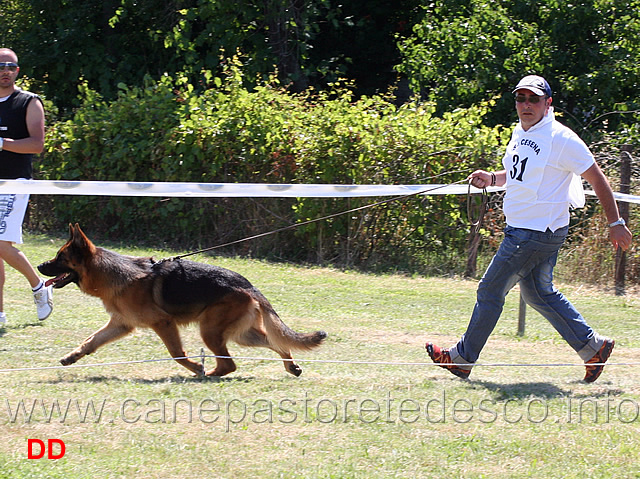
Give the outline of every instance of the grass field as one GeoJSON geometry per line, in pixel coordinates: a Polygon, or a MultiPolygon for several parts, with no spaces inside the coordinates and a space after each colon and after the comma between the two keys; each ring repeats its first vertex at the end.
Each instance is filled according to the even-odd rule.
{"type": "MultiPolygon", "coordinates": [[[[13,478],[424,478],[437,477],[640,478],[640,300],[632,294],[620,297],[575,283],[559,285],[597,331],[618,341],[609,364],[596,384],[583,384],[584,368],[577,357],[544,320],[529,310],[525,337],[517,337],[518,292],[511,292],[502,318],[468,381],[463,381],[430,363],[423,348],[426,338],[448,347],[464,332],[474,300],[476,282],[455,279],[379,276],[240,259],[199,257],[242,273],[263,291],[287,324],[300,331],[323,329],[330,334],[325,346],[313,352],[295,355],[304,371],[300,378],[288,375],[272,351],[230,346],[239,370],[223,379],[198,379],[172,360],[156,335],[143,329],[84,358],[75,367],[57,368],[61,358],[108,319],[100,303],[71,285],[55,292],[55,310],[49,320],[38,322],[26,281],[8,267],[4,305],[10,321],[0,332],[0,434],[0,477],[13,478]],[[59,459],[28,459],[28,439],[59,439],[65,443],[65,456],[59,459]]],[[[50,258],[64,240],[30,236],[22,247],[34,264],[50,258]]],[[[200,355],[203,346],[194,326],[182,334],[189,355],[200,355]]],[[[113,247],[124,254],[164,256],[171,254],[113,247]]],[[[214,358],[204,358],[210,369],[214,358]]],[[[53,455],[61,453],[57,442],[53,455]]]]}

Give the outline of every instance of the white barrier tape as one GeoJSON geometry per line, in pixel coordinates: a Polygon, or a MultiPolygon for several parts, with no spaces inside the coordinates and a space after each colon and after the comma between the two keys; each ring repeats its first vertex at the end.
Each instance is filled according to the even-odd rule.
{"type": "MultiPolygon", "coordinates": [[[[0,185],[0,194],[38,194],[61,195],[116,196],[167,197],[331,197],[353,197],[398,196],[415,194],[430,195],[456,195],[467,194],[469,189],[467,184],[373,185],[305,184],[226,183],[155,182],[80,181],[54,180],[1,180],[0,185]]],[[[616,200],[640,205],[640,196],[613,192],[616,200]]],[[[487,187],[488,192],[502,191],[505,187],[487,187]]],[[[483,191],[472,186],[471,193],[478,194],[483,191]]],[[[592,190],[585,190],[585,195],[596,196],[592,190]]]]}
{"type": "MultiPolygon", "coordinates": [[[[417,185],[350,185],[328,184],[275,184],[253,183],[186,183],[164,182],[126,182],[104,181],[26,180],[0,180],[0,194],[25,194],[122,196],[202,197],[356,197],[379,196],[399,196],[419,193],[426,194],[467,194],[468,185],[427,184],[417,185]]],[[[487,191],[498,191],[502,188],[492,187],[487,191]]],[[[472,193],[481,193],[480,189],[472,188],[472,193]]]]}
{"type": "MultiPolygon", "coordinates": [[[[640,204],[640,196],[614,192],[614,198],[618,201],[626,202],[629,203],[640,204]]],[[[595,192],[591,190],[585,190],[585,194],[592,196],[597,196],[595,192]]]]}

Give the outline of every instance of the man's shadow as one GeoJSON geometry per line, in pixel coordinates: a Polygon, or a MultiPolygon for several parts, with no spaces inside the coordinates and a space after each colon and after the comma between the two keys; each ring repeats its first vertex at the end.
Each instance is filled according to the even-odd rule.
{"type": "MultiPolygon", "coordinates": [[[[624,391],[617,389],[598,388],[598,391],[576,393],[572,387],[567,388],[563,388],[551,382],[521,382],[509,384],[484,381],[474,381],[475,385],[482,387],[493,393],[498,401],[502,400],[517,399],[524,400],[534,398],[550,399],[571,397],[576,398],[586,397],[593,398],[618,396],[623,394],[624,391]]],[[[575,385],[582,384],[580,380],[570,383],[575,385]]]]}

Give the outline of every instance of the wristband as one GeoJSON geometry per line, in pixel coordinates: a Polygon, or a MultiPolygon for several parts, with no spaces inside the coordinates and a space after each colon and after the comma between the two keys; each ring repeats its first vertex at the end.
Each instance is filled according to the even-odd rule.
{"type": "Polygon", "coordinates": [[[495,186],[496,182],[496,177],[495,173],[491,172],[491,186],[495,186]]]}
{"type": "Polygon", "coordinates": [[[616,226],[621,225],[625,225],[626,223],[624,219],[625,218],[619,218],[618,220],[608,225],[610,228],[616,226]]]}

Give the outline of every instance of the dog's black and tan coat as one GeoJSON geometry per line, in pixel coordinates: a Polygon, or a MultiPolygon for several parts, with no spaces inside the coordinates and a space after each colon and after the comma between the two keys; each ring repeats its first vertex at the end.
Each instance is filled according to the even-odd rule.
{"type": "Polygon", "coordinates": [[[47,281],[55,288],[61,288],[74,281],[84,293],[100,298],[111,317],[107,324],[87,338],[79,347],[60,360],[63,365],[70,365],[104,345],[128,334],[138,327],[149,327],[155,331],[176,361],[197,375],[205,374],[202,365],[187,358],[178,330],[179,326],[198,322],[203,341],[216,357],[216,367],[206,375],[222,376],[235,371],[236,366],[227,349],[227,342],[231,340],[241,345],[266,347],[276,352],[283,358],[285,369],[298,377],[303,370],[293,361],[290,350],[309,350],[320,345],[327,335],[323,330],[307,334],[295,332],[281,320],[265,296],[244,277],[228,269],[181,259],[156,262],[151,258],[126,256],[94,245],[77,225],[70,227],[70,238],[58,252],[55,258],[38,266],[42,274],[54,278],[47,281]]]}

